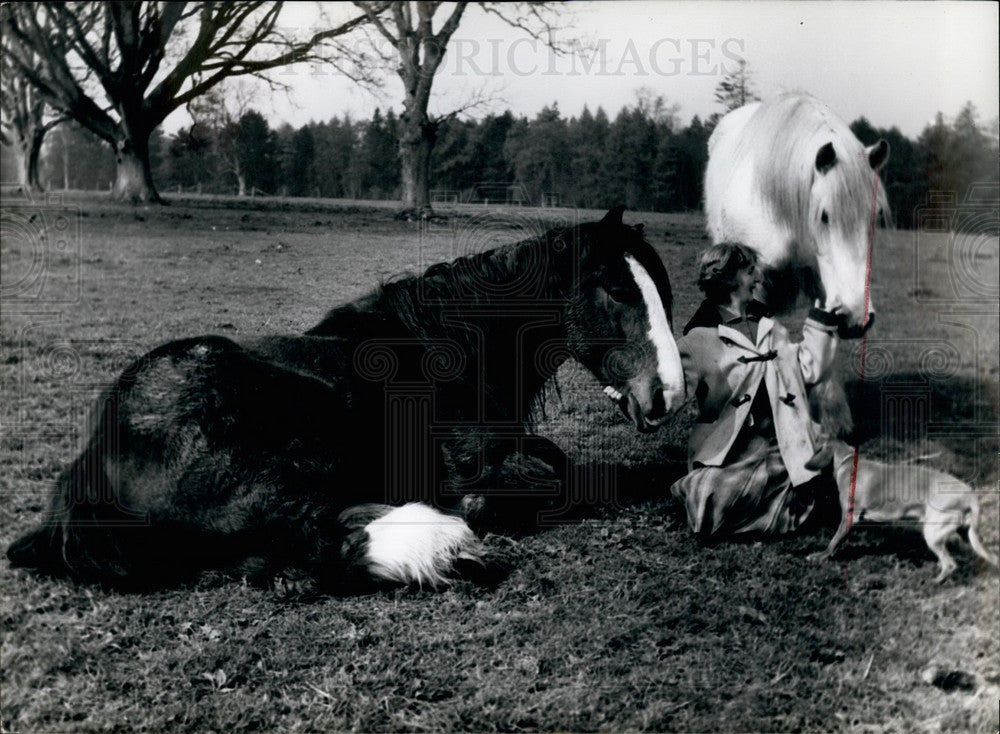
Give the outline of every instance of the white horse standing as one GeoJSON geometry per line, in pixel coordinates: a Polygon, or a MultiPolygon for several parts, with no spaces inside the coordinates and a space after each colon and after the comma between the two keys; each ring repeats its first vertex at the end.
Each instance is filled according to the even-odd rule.
{"type": "MultiPolygon", "coordinates": [[[[768,271],[797,275],[798,285],[812,297],[823,299],[827,310],[837,309],[844,319],[841,336],[859,336],[871,325],[874,312],[868,291],[869,241],[873,225],[889,210],[877,171],[888,160],[889,146],[883,139],[866,149],[845,123],[820,101],[808,95],[789,94],[741,107],[722,118],[709,140],[709,157],[705,177],[705,205],[709,235],[714,242],[739,241],[756,250],[768,271]]],[[[777,295],[779,310],[782,296],[794,298],[798,287],[777,295]]]]}
{"type": "MultiPolygon", "coordinates": [[[[874,311],[870,296],[870,242],[876,222],[888,216],[888,204],[877,172],[889,157],[889,145],[882,139],[866,149],[846,124],[822,102],[808,95],[787,94],[736,109],[721,120],[710,138],[704,190],[708,229],[712,242],[739,241],[756,250],[770,275],[769,305],[781,311],[794,303],[800,289],[841,315],[841,337],[860,337],[873,323],[874,311]]],[[[815,388],[811,398],[828,433],[843,437],[854,427],[840,376],[832,376],[815,388]]]]}

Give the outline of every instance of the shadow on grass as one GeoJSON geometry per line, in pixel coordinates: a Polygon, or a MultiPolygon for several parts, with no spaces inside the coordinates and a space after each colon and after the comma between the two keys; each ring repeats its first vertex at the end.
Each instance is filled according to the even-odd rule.
{"type": "Polygon", "coordinates": [[[579,463],[568,460],[568,477],[567,486],[560,496],[541,499],[530,494],[494,498],[492,501],[507,505],[503,514],[509,522],[507,530],[516,535],[533,535],[558,526],[604,517],[642,505],[653,504],[667,513],[678,509],[683,516],[683,508],[671,498],[670,486],[686,472],[685,462],[668,457],[652,463],[628,466],[597,462],[579,463]]]}
{"type": "MultiPolygon", "coordinates": [[[[930,551],[922,537],[920,524],[910,524],[864,523],[853,529],[843,542],[830,562],[846,563],[868,558],[891,557],[898,561],[917,568],[929,568],[937,572],[938,562],[936,556],[930,551]]],[[[953,539],[948,542],[948,548],[958,565],[952,577],[956,579],[972,579],[978,567],[988,571],[988,566],[979,559],[969,545],[965,529],[959,532],[960,540],[953,539]]]]}
{"type": "Polygon", "coordinates": [[[948,432],[938,440],[961,447],[972,436],[989,436],[996,446],[997,426],[999,422],[997,386],[993,383],[966,377],[955,377],[945,380],[931,380],[919,373],[893,373],[882,380],[851,380],[844,386],[855,424],[852,439],[857,443],[888,437],[916,441],[939,438],[933,434],[934,424],[948,424],[948,432]],[[967,435],[955,430],[951,426],[967,426],[967,435]]]}

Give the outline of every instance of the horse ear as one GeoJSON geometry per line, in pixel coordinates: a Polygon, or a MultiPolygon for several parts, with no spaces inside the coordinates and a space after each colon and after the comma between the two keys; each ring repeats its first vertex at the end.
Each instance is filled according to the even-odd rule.
{"type": "Polygon", "coordinates": [[[623,226],[623,214],[626,208],[624,205],[620,205],[613,208],[608,212],[600,222],[601,226],[615,227],[619,227],[623,226]]]}
{"type": "Polygon", "coordinates": [[[873,170],[877,170],[883,166],[887,161],[889,157],[890,147],[888,143],[883,139],[879,139],[876,143],[866,149],[869,163],[873,170]]]}
{"type": "Polygon", "coordinates": [[[836,153],[833,147],[832,142],[828,142],[819,149],[816,156],[815,165],[816,169],[822,174],[826,173],[837,163],[836,153]]]}

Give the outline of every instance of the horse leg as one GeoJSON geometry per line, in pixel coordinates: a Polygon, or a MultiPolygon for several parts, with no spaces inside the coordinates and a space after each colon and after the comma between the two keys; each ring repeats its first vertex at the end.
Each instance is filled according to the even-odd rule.
{"type": "Polygon", "coordinates": [[[450,442],[443,447],[444,461],[444,499],[447,506],[449,497],[460,497],[454,508],[472,525],[483,529],[524,531],[537,528],[546,514],[566,505],[567,456],[552,442],[541,436],[523,435],[499,437],[481,434],[473,440],[466,436],[450,442]]]}
{"type": "Polygon", "coordinates": [[[337,515],[325,510],[318,514],[311,536],[313,541],[309,566],[321,589],[336,594],[356,593],[399,584],[436,588],[449,585],[456,576],[482,581],[487,569],[484,560],[484,547],[463,519],[420,502],[413,502],[398,506],[371,503],[349,507],[337,515]]]}

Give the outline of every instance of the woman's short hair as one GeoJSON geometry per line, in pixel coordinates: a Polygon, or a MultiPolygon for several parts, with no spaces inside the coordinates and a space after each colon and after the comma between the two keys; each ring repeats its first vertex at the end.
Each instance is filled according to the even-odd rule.
{"type": "Polygon", "coordinates": [[[759,262],[756,252],[741,243],[725,242],[711,246],[702,252],[699,261],[699,269],[698,286],[709,300],[720,302],[726,301],[737,285],[736,275],[740,271],[759,262]]]}

